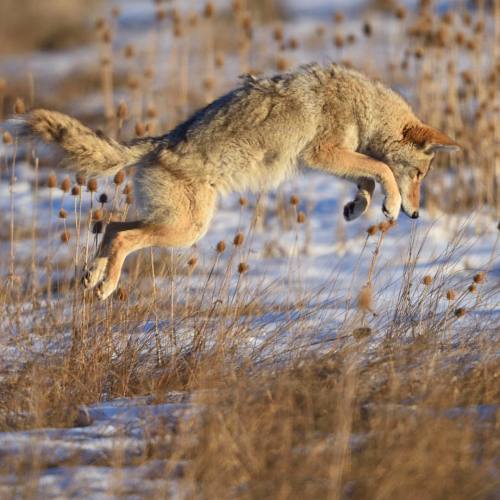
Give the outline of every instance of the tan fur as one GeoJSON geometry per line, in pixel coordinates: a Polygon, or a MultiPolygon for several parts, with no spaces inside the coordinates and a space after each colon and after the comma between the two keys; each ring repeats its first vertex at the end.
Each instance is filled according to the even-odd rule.
{"type": "Polygon", "coordinates": [[[131,252],[149,246],[189,246],[205,234],[214,212],[218,195],[233,191],[271,189],[293,174],[301,163],[353,181],[359,186],[356,196],[343,210],[348,221],[358,217],[369,207],[376,182],[380,183],[386,195],[383,209],[388,218],[398,218],[400,207],[410,216],[417,217],[420,182],[427,172],[435,150],[456,145],[450,138],[420,122],[406,102],[393,91],[355,71],[333,64],[323,67],[313,64],[288,73],[268,78],[245,77],[241,86],[216,100],[163,136],[143,139],[123,144],[92,131],[73,118],[52,111],[36,110],[15,120],[20,135],[34,135],[59,145],[67,154],[67,166],[88,175],[106,175],[130,165],[138,166],[135,180],[139,207],[144,215],[140,221],[109,225],[94,264],[83,279],[87,287],[97,286],[99,296],[104,299],[115,289],[124,259],[131,252]]]}

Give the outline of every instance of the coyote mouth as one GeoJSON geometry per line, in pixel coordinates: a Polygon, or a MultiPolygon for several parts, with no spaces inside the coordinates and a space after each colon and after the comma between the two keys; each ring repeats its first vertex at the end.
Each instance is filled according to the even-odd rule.
{"type": "Polygon", "coordinates": [[[404,206],[402,205],[401,204],[401,208],[404,214],[408,217],[412,219],[416,219],[419,218],[419,212],[418,210],[414,210],[410,211],[406,210],[404,206]]]}

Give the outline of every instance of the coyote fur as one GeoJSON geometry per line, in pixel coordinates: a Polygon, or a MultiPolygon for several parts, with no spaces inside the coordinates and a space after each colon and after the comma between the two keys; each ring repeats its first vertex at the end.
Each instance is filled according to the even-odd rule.
{"type": "Polygon", "coordinates": [[[456,150],[459,145],[443,133],[421,122],[401,96],[358,72],[333,64],[322,66],[311,64],[294,71],[268,78],[244,77],[241,86],[219,98],[161,137],[151,137],[122,143],[91,130],[75,119],[57,112],[37,109],[15,119],[18,136],[37,136],[48,143],[57,143],[65,153],[67,167],[87,176],[111,175],[126,167],[136,166],[135,191],[142,216],[141,220],[108,224],[95,260],[83,277],[84,287],[96,289],[99,299],[106,299],[116,288],[125,258],[132,252],[149,246],[184,247],[192,245],[206,233],[215,211],[218,196],[231,191],[267,190],[275,187],[296,171],[298,163],[353,181],[359,187],[354,199],[343,208],[346,220],[353,220],[367,211],[377,181],[386,195],[382,210],[389,219],[397,219],[401,208],[409,217],[418,218],[421,179],[425,178],[436,150],[456,150]]]}

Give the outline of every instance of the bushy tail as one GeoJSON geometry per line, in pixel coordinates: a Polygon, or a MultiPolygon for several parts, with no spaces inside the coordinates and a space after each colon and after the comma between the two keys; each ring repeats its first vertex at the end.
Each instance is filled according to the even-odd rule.
{"type": "Polygon", "coordinates": [[[30,137],[42,139],[45,143],[54,143],[61,147],[66,156],[64,165],[73,170],[86,176],[95,176],[112,175],[127,166],[135,163],[145,154],[153,149],[153,141],[146,139],[127,144],[121,143],[98,132],[93,131],[75,119],[59,112],[38,109],[10,120],[14,133],[19,137],[30,137]]]}

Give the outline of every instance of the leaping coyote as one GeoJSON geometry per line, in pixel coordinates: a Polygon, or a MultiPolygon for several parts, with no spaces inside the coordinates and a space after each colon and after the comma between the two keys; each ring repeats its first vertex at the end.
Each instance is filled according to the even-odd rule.
{"type": "Polygon", "coordinates": [[[141,220],[108,224],[95,260],[83,278],[85,288],[96,288],[98,297],[104,300],[116,289],[124,260],[130,253],[145,247],[187,247],[199,240],[206,233],[215,210],[218,196],[230,191],[269,190],[296,172],[299,163],[355,182],[358,187],[356,197],[343,208],[346,220],[353,220],[365,212],[372,198],[375,182],[379,182],[385,194],[383,212],[389,219],[397,219],[401,208],[409,217],[418,218],[419,211],[420,185],[437,151],[458,149],[458,144],[443,133],[421,122],[401,96],[356,71],[333,64],[322,66],[311,64],[294,71],[267,78],[244,77],[242,85],[217,99],[163,136],[138,139],[124,144],[91,130],[75,119],[58,112],[38,109],[13,119],[18,136],[37,136],[48,143],[57,143],[65,153],[67,167],[88,176],[111,175],[126,167],[136,166],[135,191],[142,216],[141,220]]]}

